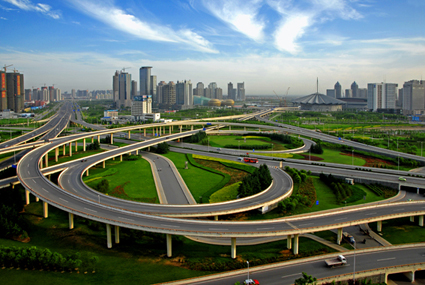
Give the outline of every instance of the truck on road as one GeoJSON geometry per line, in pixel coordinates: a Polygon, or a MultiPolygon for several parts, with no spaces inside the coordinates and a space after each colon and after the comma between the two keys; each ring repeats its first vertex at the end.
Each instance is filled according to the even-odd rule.
{"type": "Polygon", "coordinates": [[[342,255],[338,255],[337,258],[325,260],[326,265],[329,267],[333,267],[346,265],[347,263],[346,258],[342,255]]]}

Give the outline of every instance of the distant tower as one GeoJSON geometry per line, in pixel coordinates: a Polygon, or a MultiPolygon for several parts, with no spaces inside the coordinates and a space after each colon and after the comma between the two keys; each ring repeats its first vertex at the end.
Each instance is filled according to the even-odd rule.
{"type": "Polygon", "coordinates": [[[235,97],[234,91],[233,84],[234,83],[230,82],[228,84],[228,93],[227,91],[228,97],[226,98],[234,100],[234,102],[236,98],[235,97]]]}
{"type": "Polygon", "coordinates": [[[245,93],[244,82],[240,83],[237,83],[237,97],[236,99],[240,101],[245,101],[245,93]]]}
{"type": "Polygon", "coordinates": [[[152,98],[151,98],[156,105],[158,103],[157,92],[157,76],[155,75],[151,75],[150,78],[150,95],[152,95],[152,98]]]}
{"type": "Polygon", "coordinates": [[[139,71],[140,71],[140,95],[153,95],[149,93],[152,91],[151,90],[151,85],[150,87],[151,81],[151,68],[153,67],[141,67],[139,71]]]}
{"type": "Polygon", "coordinates": [[[339,99],[337,98],[342,98],[342,88],[339,82],[337,82],[334,87],[335,91],[336,98],[339,99]]]}
{"type": "Polygon", "coordinates": [[[355,81],[351,84],[352,96],[354,98],[360,97],[358,91],[359,88],[357,83],[355,81]]]}

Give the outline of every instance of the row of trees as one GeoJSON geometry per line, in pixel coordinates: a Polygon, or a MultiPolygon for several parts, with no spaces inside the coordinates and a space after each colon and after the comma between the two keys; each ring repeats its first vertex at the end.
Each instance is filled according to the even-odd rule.
{"type": "Polygon", "coordinates": [[[285,144],[290,144],[294,147],[299,147],[305,144],[304,143],[300,138],[299,140],[299,138],[284,134],[274,133],[260,133],[262,134],[254,133],[249,133],[245,136],[261,136],[270,138],[272,140],[278,141],[285,144]]]}
{"type": "Polygon", "coordinates": [[[20,268],[49,270],[66,271],[92,270],[94,272],[96,263],[98,262],[98,257],[94,256],[90,258],[81,258],[81,255],[77,252],[71,255],[65,257],[61,254],[56,252],[52,252],[48,249],[39,249],[34,246],[28,248],[12,247],[0,246],[0,263],[3,266],[20,268]]]}
{"type": "Polygon", "coordinates": [[[257,194],[265,189],[271,185],[272,179],[270,172],[267,165],[263,164],[250,175],[244,177],[238,189],[238,198],[242,198],[257,194]]]}
{"type": "Polygon", "coordinates": [[[353,194],[353,192],[351,188],[348,184],[344,183],[343,180],[335,178],[332,174],[326,175],[322,173],[321,175],[320,173],[320,178],[327,186],[331,188],[331,189],[335,195],[338,203],[340,203],[345,200],[353,194]]]}
{"type": "Polygon", "coordinates": [[[187,138],[184,138],[184,141],[188,143],[197,143],[202,141],[207,138],[207,136],[206,132],[202,131],[200,131],[187,138]]]}
{"type": "Polygon", "coordinates": [[[86,150],[99,150],[100,148],[100,144],[98,140],[94,140],[94,142],[90,144],[86,147],[86,150]]]}

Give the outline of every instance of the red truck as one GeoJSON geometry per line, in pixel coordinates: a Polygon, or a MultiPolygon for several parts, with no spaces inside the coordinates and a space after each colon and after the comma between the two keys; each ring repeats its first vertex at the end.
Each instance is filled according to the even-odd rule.
{"type": "Polygon", "coordinates": [[[254,163],[258,163],[258,159],[254,158],[250,158],[246,157],[244,158],[244,162],[254,163]]]}

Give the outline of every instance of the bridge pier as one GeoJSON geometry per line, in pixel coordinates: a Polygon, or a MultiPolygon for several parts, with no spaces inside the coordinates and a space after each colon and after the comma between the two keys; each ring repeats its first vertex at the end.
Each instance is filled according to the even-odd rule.
{"type": "Polygon", "coordinates": [[[414,222],[414,216],[410,216],[410,222],[414,222]]]}
{"type": "Polygon", "coordinates": [[[99,136],[98,134],[97,139],[100,144],[100,135],[99,136]]]}
{"type": "Polygon", "coordinates": [[[69,229],[73,229],[74,227],[74,215],[73,213],[69,213],[69,229]]]}
{"type": "Polygon", "coordinates": [[[420,227],[423,227],[424,225],[424,217],[425,216],[421,215],[420,214],[418,223],[420,227]]]}
{"type": "Polygon", "coordinates": [[[219,220],[219,218],[217,214],[215,217],[214,215],[214,220],[217,221],[219,220]]]}
{"type": "Polygon", "coordinates": [[[48,203],[44,201],[43,202],[43,216],[44,218],[48,218],[48,203]]]}
{"type": "Polygon", "coordinates": [[[110,144],[113,144],[113,133],[111,133],[110,136],[110,144]]]}
{"type": "Polygon", "coordinates": [[[382,231],[382,221],[377,221],[377,231],[380,232],[382,231]]]}
{"type": "Polygon", "coordinates": [[[179,126],[180,134],[182,131],[182,125],[179,126]]]}
{"type": "Polygon", "coordinates": [[[162,134],[162,127],[159,127],[159,136],[163,135],[162,134]]]}
{"type": "Polygon", "coordinates": [[[25,190],[25,195],[26,205],[29,205],[30,203],[30,194],[29,190],[25,190]]]}
{"type": "Polygon", "coordinates": [[[343,228],[338,228],[337,237],[337,244],[340,245],[342,240],[342,236],[343,228]]]}
{"type": "Polygon", "coordinates": [[[244,131],[246,131],[246,127],[244,127],[244,131]]]}
{"type": "Polygon", "coordinates": [[[78,152],[78,141],[75,141],[75,152],[78,152]]]}
{"type": "Polygon", "coordinates": [[[102,163],[103,164],[103,168],[105,168],[105,164],[106,164],[104,160],[102,163]]]}
{"type": "Polygon", "coordinates": [[[193,131],[193,125],[191,125],[191,131],[193,131]]]}
{"type": "Polygon", "coordinates": [[[292,235],[287,235],[287,249],[292,249],[292,235]]]}
{"type": "Polygon", "coordinates": [[[58,162],[59,151],[59,147],[55,148],[55,162],[58,162]]]}
{"type": "Polygon", "coordinates": [[[135,152],[136,154],[137,156],[138,154],[138,150],[137,148],[135,152]]]}
{"type": "Polygon", "coordinates": [[[35,201],[38,202],[39,202],[39,199],[36,195],[35,197],[35,201]]]}
{"type": "Polygon", "coordinates": [[[146,137],[146,127],[144,130],[144,137],[146,137]]]}
{"type": "Polygon", "coordinates": [[[412,272],[407,272],[403,273],[410,281],[411,283],[415,282],[415,271],[410,271],[412,272]]]}
{"type": "Polygon", "coordinates": [[[231,241],[231,258],[234,259],[236,258],[236,238],[233,238],[232,236],[231,241]]]}
{"type": "Polygon", "coordinates": [[[128,139],[131,139],[131,131],[128,131],[128,139]]]}
{"type": "Polygon", "coordinates": [[[44,157],[45,163],[45,167],[48,167],[48,153],[46,153],[46,155],[44,157]]]}
{"type": "Polygon", "coordinates": [[[107,248],[112,248],[111,235],[111,225],[107,224],[106,225],[106,229],[107,233],[106,231],[107,237],[107,248]]]}
{"type": "Polygon", "coordinates": [[[169,126],[169,133],[171,136],[172,132],[172,126],[169,126]]]}
{"type": "Polygon", "coordinates": [[[299,253],[299,234],[294,234],[294,239],[293,254],[296,255],[299,253]]]}
{"type": "Polygon", "coordinates": [[[122,163],[122,155],[120,155],[120,160],[122,163]]]}
{"type": "Polygon", "coordinates": [[[63,147],[63,156],[67,155],[66,154],[66,144],[64,144],[63,147]]]}
{"type": "Polygon", "coordinates": [[[86,176],[89,176],[89,169],[87,169],[86,172],[86,176]]]}
{"type": "Polygon", "coordinates": [[[166,234],[166,238],[167,252],[167,257],[172,257],[172,235],[170,234],[166,234]]]}
{"type": "Polygon", "coordinates": [[[86,141],[84,137],[83,142],[83,150],[85,153],[86,149],[86,141]]]}
{"type": "Polygon", "coordinates": [[[91,137],[91,143],[94,143],[94,137],[91,137]]]}
{"type": "Polygon", "coordinates": [[[72,143],[73,142],[69,143],[69,156],[72,157],[72,143]]]}
{"type": "Polygon", "coordinates": [[[114,228],[115,232],[114,231],[115,239],[115,243],[118,244],[120,243],[119,228],[119,226],[115,226],[114,228]]]}

